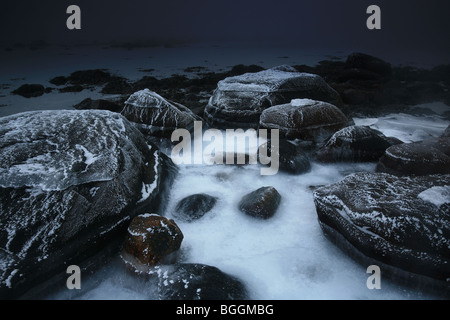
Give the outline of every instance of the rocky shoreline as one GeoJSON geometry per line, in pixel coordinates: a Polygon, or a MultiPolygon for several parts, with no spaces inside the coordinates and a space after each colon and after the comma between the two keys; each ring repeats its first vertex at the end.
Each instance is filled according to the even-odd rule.
{"type": "MultiPolygon", "coordinates": [[[[447,296],[450,292],[449,282],[450,226],[450,149],[449,126],[441,136],[426,141],[408,144],[364,126],[355,126],[351,119],[356,116],[378,116],[393,112],[425,113],[430,111],[411,110],[410,106],[439,100],[450,106],[450,66],[441,66],[428,70],[394,66],[375,57],[355,52],[344,61],[323,61],[316,66],[282,66],[265,70],[258,66],[236,66],[224,73],[206,73],[200,68],[190,70],[199,74],[194,78],[176,75],[162,80],[146,76],[134,82],[103,70],[76,71],[67,76],[57,76],[49,81],[55,86],[47,88],[38,84],[23,85],[11,92],[32,99],[52,91],[69,92],[101,87],[101,93],[120,95],[112,100],[85,100],[73,105],[76,110],[28,112],[0,118],[0,222],[3,227],[0,231],[0,297],[6,299],[25,297],[38,298],[48,283],[61,276],[68,265],[77,264],[89,273],[99,266],[90,259],[108,260],[113,252],[121,251],[124,264],[129,271],[156,283],[161,299],[249,299],[244,283],[211,265],[185,264],[176,257],[184,236],[174,220],[167,220],[164,206],[178,169],[164,152],[174,129],[192,130],[194,121],[202,120],[212,128],[231,129],[263,128],[279,130],[281,141],[279,153],[281,170],[292,175],[306,174],[311,163],[367,162],[378,163],[377,172],[350,175],[337,184],[317,188],[313,194],[319,223],[325,233],[352,256],[366,257],[388,267],[393,275],[404,274],[408,281],[447,296]],[[193,279],[190,287],[182,283],[187,278],[193,279]]],[[[256,220],[267,220],[278,213],[283,198],[273,186],[259,186],[241,198],[238,210],[256,220]]],[[[189,223],[206,215],[221,200],[206,194],[193,194],[179,202],[176,210],[179,219],[189,223]]],[[[449,111],[442,116],[450,120],[449,111]]]]}

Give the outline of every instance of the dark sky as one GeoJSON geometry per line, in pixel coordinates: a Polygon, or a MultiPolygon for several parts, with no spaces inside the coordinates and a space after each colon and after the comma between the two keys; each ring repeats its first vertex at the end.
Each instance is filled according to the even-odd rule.
{"type": "Polygon", "coordinates": [[[272,43],[283,41],[313,47],[347,47],[355,45],[389,48],[403,48],[437,50],[450,52],[450,1],[446,0],[297,0],[148,0],[43,0],[35,1],[13,0],[2,0],[0,6],[0,25],[1,31],[0,44],[7,45],[43,40],[51,44],[72,44],[96,42],[105,43],[112,41],[125,42],[152,40],[171,41],[236,40],[272,43]],[[382,30],[370,31],[366,28],[366,8],[372,4],[380,5],[382,13],[382,30]],[[82,30],[69,31],[66,27],[66,8],[73,3],[81,7],[82,30]]]}

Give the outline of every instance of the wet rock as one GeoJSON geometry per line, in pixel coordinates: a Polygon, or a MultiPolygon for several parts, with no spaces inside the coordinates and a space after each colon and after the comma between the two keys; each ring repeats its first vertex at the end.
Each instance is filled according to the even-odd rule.
{"type": "MultiPolygon", "coordinates": [[[[81,111],[66,110],[30,112],[0,118],[0,220],[0,252],[4,253],[0,259],[0,297],[15,298],[21,296],[31,289],[47,290],[48,283],[64,283],[66,278],[65,269],[70,264],[78,265],[84,271],[96,267],[94,256],[103,261],[118,248],[123,239],[127,227],[132,218],[150,208],[156,212],[165,203],[166,191],[176,171],[173,163],[154,146],[149,146],[141,133],[121,115],[107,111],[81,111]]],[[[41,296],[37,290],[31,297],[41,296]]]]}
{"type": "Polygon", "coordinates": [[[163,300],[239,300],[248,299],[248,295],[246,287],[240,280],[235,277],[225,273],[215,267],[202,264],[177,264],[168,266],[157,266],[151,273],[158,276],[158,281],[157,289],[159,298],[163,300]]]}
{"type": "Polygon", "coordinates": [[[307,99],[293,99],[290,103],[271,107],[263,111],[260,118],[260,127],[268,129],[279,129],[280,138],[320,141],[328,137],[337,131],[347,126],[349,121],[345,115],[335,106],[325,102],[307,99]]]}
{"type": "Polygon", "coordinates": [[[22,96],[26,98],[38,97],[43,95],[45,92],[45,88],[43,85],[37,84],[24,84],[17,89],[11,92],[13,94],[22,96]]]}
{"type": "Polygon", "coordinates": [[[139,264],[146,266],[152,266],[160,263],[167,262],[171,255],[177,251],[180,247],[183,239],[183,234],[175,222],[164,217],[154,214],[142,214],[135,217],[131,222],[128,228],[126,239],[122,253],[122,258],[128,263],[134,266],[138,269],[140,268],[139,264]]]}
{"type": "Polygon", "coordinates": [[[402,144],[400,140],[393,138],[389,138],[379,131],[365,126],[351,126],[340,130],[324,142],[324,145],[318,149],[315,155],[317,160],[321,162],[339,162],[343,161],[354,162],[376,162],[384,154],[386,149],[395,144],[402,144]]]}
{"type": "Polygon", "coordinates": [[[273,216],[278,208],[281,200],[281,196],[278,192],[274,187],[262,187],[244,196],[241,200],[239,204],[239,209],[243,212],[250,216],[263,219],[267,219],[273,216]]]}
{"type": "Polygon", "coordinates": [[[199,120],[199,118],[183,105],[165,99],[156,93],[146,89],[138,92],[131,95],[126,102],[121,114],[131,121],[136,124],[139,129],[146,134],[166,137],[170,137],[175,129],[182,128],[190,130],[193,129],[194,121],[199,120]]]}
{"type": "Polygon", "coordinates": [[[296,98],[309,98],[339,104],[340,102],[340,97],[321,77],[313,74],[303,73],[299,73],[293,68],[286,66],[275,68],[254,73],[247,73],[239,76],[229,77],[219,82],[216,89],[209,101],[204,113],[204,117],[206,121],[211,127],[224,128],[257,128],[260,115],[266,109],[272,106],[287,103],[296,98]]]}
{"type": "Polygon", "coordinates": [[[202,217],[214,207],[217,201],[217,198],[209,195],[201,193],[188,196],[179,201],[175,209],[175,217],[178,219],[189,222],[196,220],[202,217]]]}
{"type": "Polygon", "coordinates": [[[434,290],[450,293],[450,215],[450,175],[434,175],[417,177],[400,177],[378,173],[356,173],[337,183],[317,189],[314,193],[314,199],[320,224],[325,234],[350,255],[358,260],[366,266],[372,264],[380,266],[384,274],[404,283],[418,288],[434,290]]]}
{"type": "Polygon", "coordinates": [[[443,138],[447,137],[450,138],[450,125],[449,125],[441,136],[441,137],[445,137],[443,138]]]}
{"type": "MultiPolygon", "coordinates": [[[[293,174],[302,174],[310,171],[311,167],[311,163],[308,154],[304,150],[304,149],[285,139],[279,139],[278,157],[279,165],[279,170],[282,171],[293,174]]],[[[269,140],[266,145],[263,145],[259,148],[267,148],[267,154],[270,159],[273,151],[272,148],[272,142],[269,140]]],[[[263,160],[264,156],[260,152],[258,155],[263,162],[268,160],[263,160]]]]}
{"type": "Polygon", "coordinates": [[[82,110],[93,110],[91,109],[108,110],[114,112],[120,113],[123,109],[123,104],[120,100],[116,101],[101,99],[92,100],[91,98],[86,98],[78,104],[73,106],[75,109],[82,110]]]}
{"type": "Polygon", "coordinates": [[[433,138],[418,142],[400,144],[389,147],[379,161],[376,168],[377,172],[383,172],[398,175],[416,175],[441,174],[446,174],[450,173],[450,138],[443,137],[441,138],[433,138]]]}
{"type": "Polygon", "coordinates": [[[390,64],[380,59],[366,54],[360,53],[352,53],[347,57],[346,64],[346,68],[353,68],[367,70],[383,76],[388,76],[392,74],[392,69],[390,64]]]}

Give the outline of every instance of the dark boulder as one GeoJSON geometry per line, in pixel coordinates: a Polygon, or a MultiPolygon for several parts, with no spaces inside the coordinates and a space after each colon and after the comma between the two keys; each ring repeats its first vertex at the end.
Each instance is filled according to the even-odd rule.
{"type": "Polygon", "coordinates": [[[366,266],[373,264],[380,266],[384,274],[411,286],[450,293],[450,175],[434,175],[417,177],[398,177],[387,174],[367,173],[356,173],[337,183],[319,188],[314,193],[314,199],[320,224],[323,230],[337,245],[366,266]]]}
{"type": "Polygon", "coordinates": [[[219,82],[216,89],[209,101],[204,113],[204,117],[206,121],[211,127],[224,128],[257,128],[260,115],[266,109],[272,106],[287,103],[296,98],[307,98],[319,100],[337,104],[341,104],[339,94],[331,88],[320,76],[312,74],[295,72],[297,71],[291,67],[284,66],[254,73],[248,73],[241,75],[227,78],[219,82]]]}
{"type": "Polygon", "coordinates": [[[325,102],[307,99],[293,99],[290,103],[271,107],[263,111],[260,118],[260,128],[271,129],[278,129],[280,138],[322,141],[337,131],[347,126],[349,121],[345,115],[335,106],[325,102]]]}
{"type": "Polygon", "coordinates": [[[65,268],[72,264],[80,266],[83,272],[94,267],[94,256],[104,261],[112,253],[105,248],[117,248],[122,242],[127,226],[134,216],[149,211],[158,212],[165,202],[163,198],[176,170],[172,162],[155,147],[147,144],[142,134],[121,115],[107,111],[65,111],[51,111],[29,112],[0,118],[0,225],[0,246],[2,270],[0,274],[0,296],[4,298],[17,298],[32,288],[37,290],[31,297],[39,296],[39,290],[46,290],[50,283],[63,283],[67,277],[65,268]]]}
{"type": "Polygon", "coordinates": [[[215,267],[201,264],[177,264],[175,265],[169,265],[159,266],[149,273],[157,276],[157,286],[158,298],[162,300],[241,300],[248,299],[248,293],[246,287],[240,280],[235,277],[225,273],[215,267]]]}
{"type": "Polygon", "coordinates": [[[178,219],[183,221],[190,222],[198,219],[202,217],[214,207],[218,198],[202,193],[188,196],[179,201],[175,209],[174,216],[178,219]]]}
{"type": "Polygon", "coordinates": [[[131,95],[126,102],[121,114],[136,125],[143,133],[156,136],[170,137],[174,130],[181,128],[192,130],[194,125],[194,121],[201,119],[181,104],[167,100],[156,93],[146,89],[137,92],[131,95]]]}
{"type": "MultiPolygon", "coordinates": [[[[308,154],[303,149],[292,142],[288,140],[284,139],[279,139],[278,144],[278,158],[279,170],[285,172],[293,174],[302,174],[310,171],[311,167],[311,163],[308,154]]],[[[266,143],[259,147],[261,148],[267,148],[267,154],[270,159],[274,150],[272,143],[273,140],[270,140],[266,143]]],[[[264,163],[264,156],[265,152],[259,152],[258,155],[264,163]]]]}
{"type": "Polygon", "coordinates": [[[396,145],[388,148],[385,153],[380,159],[377,165],[377,172],[383,172],[398,175],[417,175],[440,174],[446,174],[450,173],[450,138],[443,137],[441,138],[431,138],[423,141],[396,145]]]}
{"type": "Polygon", "coordinates": [[[239,209],[243,212],[250,216],[263,219],[267,219],[273,216],[277,210],[279,205],[281,201],[281,196],[278,192],[274,187],[262,187],[244,196],[239,203],[239,209]]]}
{"type": "Polygon", "coordinates": [[[388,76],[392,74],[392,69],[390,64],[380,59],[366,54],[360,53],[351,53],[347,58],[346,63],[346,67],[349,68],[364,69],[362,70],[370,71],[383,76],[388,76]]]}
{"type": "Polygon", "coordinates": [[[108,110],[114,112],[120,113],[123,109],[123,102],[119,101],[113,101],[109,100],[101,99],[92,100],[91,98],[86,98],[78,104],[73,106],[75,109],[82,110],[93,110],[91,109],[108,110]]]}
{"type": "Polygon", "coordinates": [[[326,140],[323,146],[318,149],[315,155],[317,160],[321,162],[338,162],[342,161],[355,162],[376,162],[385,152],[387,148],[395,144],[401,144],[402,142],[395,138],[389,138],[379,131],[365,126],[351,126],[340,130],[334,134],[330,138],[326,140]]]}
{"type": "Polygon", "coordinates": [[[22,96],[26,98],[38,97],[43,95],[45,92],[45,88],[43,85],[37,84],[24,84],[12,92],[12,94],[18,95],[22,96]]]}

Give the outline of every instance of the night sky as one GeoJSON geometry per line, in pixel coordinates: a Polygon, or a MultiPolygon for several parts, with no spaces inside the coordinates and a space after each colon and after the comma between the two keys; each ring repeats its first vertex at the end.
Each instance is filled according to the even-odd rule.
{"type": "Polygon", "coordinates": [[[248,41],[266,43],[284,42],[311,47],[350,47],[356,45],[370,47],[397,48],[424,49],[450,53],[450,0],[421,0],[417,1],[399,0],[382,1],[378,0],[258,0],[158,0],[79,0],[67,1],[59,0],[27,1],[22,0],[8,1],[3,0],[0,5],[0,26],[1,30],[0,45],[9,46],[20,43],[26,44],[38,41],[53,44],[74,44],[145,41],[180,42],[205,41],[248,41]],[[380,6],[382,14],[382,29],[369,31],[366,27],[366,8],[373,3],[380,6]],[[82,29],[69,31],[66,27],[66,8],[73,3],[81,7],[82,29]]]}

